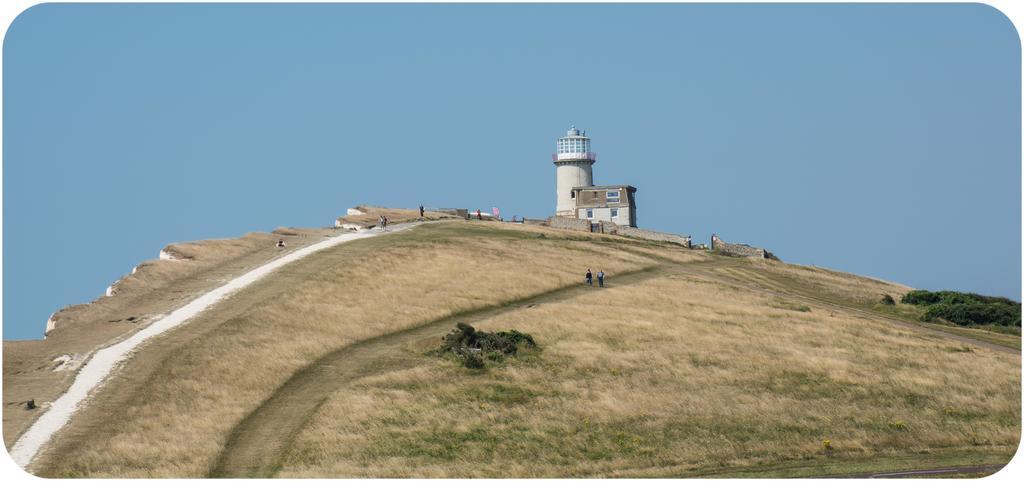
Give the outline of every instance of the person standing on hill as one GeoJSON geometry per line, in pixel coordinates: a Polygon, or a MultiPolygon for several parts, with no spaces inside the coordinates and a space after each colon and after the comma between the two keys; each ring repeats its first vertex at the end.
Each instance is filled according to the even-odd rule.
{"type": "Polygon", "coordinates": [[[386,216],[382,216],[383,222],[383,230],[386,232],[389,220],[388,219],[386,216]]]}
{"type": "Polygon", "coordinates": [[[598,286],[603,289],[604,285],[605,273],[604,274],[603,270],[599,270],[598,274],[597,272],[598,286]]]}
{"type": "Polygon", "coordinates": [[[421,218],[424,217],[424,209],[423,205],[420,205],[419,208],[419,214],[421,218]]]}
{"type": "Polygon", "coordinates": [[[482,220],[482,214],[480,210],[481,209],[477,209],[476,214],[478,220],[482,220]]]}
{"type": "Polygon", "coordinates": [[[585,278],[587,285],[592,286],[593,284],[593,275],[591,269],[588,268],[585,275],[585,278]]]}

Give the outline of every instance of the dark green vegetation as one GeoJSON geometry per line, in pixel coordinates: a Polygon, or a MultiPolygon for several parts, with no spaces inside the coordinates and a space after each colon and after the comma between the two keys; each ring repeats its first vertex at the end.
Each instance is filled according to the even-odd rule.
{"type": "Polygon", "coordinates": [[[473,369],[481,369],[487,366],[485,360],[501,363],[506,355],[515,355],[522,349],[535,349],[537,345],[532,336],[515,330],[492,332],[479,331],[469,324],[459,322],[453,331],[443,337],[441,346],[437,352],[442,355],[450,354],[459,359],[463,366],[473,369]]]}
{"type": "Polygon", "coordinates": [[[940,291],[914,290],[905,294],[901,300],[902,303],[923,307],[922,320],[929,322],[944,320],[962,326],[1003,326],[1002,331],[1020,334],[1021,318],[1021,304],[1003,297],[995,297],[952,291],[940,291]]]}

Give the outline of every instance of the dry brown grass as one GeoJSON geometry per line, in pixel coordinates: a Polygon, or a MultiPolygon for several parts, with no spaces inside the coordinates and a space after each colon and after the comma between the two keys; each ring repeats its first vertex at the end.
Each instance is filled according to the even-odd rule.
{"type": "Polygon", "coordinates": [[[164,357],[150,358],[145,350],[103,388],[104,392],[72,421],[72,426],[34,466],[42,475],[79,475],[104,477],[205,476],[232,427],[288,378],[293,372],[324,354],[351,343],[464,310],[523,297],[568,284],[582,282],[582,266],[600,266],[612,275],[652,263],[643,257],[601,245],[579,246],[571,243],[535,240],[510,227],[493,229],[482,223],[459,223],[422,226],[408,232],[342,245],[282,268],[272,277],[228,299],[190,323],[215,326],[185,343],[168,348],[164,357]],[[272,285],[279,289],[274,295],[265,295],[272,285]],[[117,396],[121,389],[133,395],[117,396]]]}
{"type": "Polygon", "coordinates": [[[1008,460],[1020,440],[1020,357],[978,349],[964,351],[959,344],[931,339],[883,322],[818,311],[800,312],[774,307],[776,297],[669,276],[497,317],[476,327],[490,330],[512,328],[533,334],[544,347],[541,353],[477,375],[448,361],[425,358],[421,367],[368,378],[338,393],[324,406],[298,438],[280,474],[285,477],[480,477],[661,476],[693,470],[771,464],[793,459],[830,460],[977,449],[1003,453],[1008,460]],[[826,452],[822,442],[827,438],[835,449],[826,452]]]}
{"type": "Polygon", "coordinates": [[[501,303],[580,281],[585,267],[608,271],[611,288],[500,315],[477,326],[488,330],[512,328],[533,334],[544,349],[479,375],[445,360],[422,355],[432,342],[411,345],[403,352],[422,361],[420,367],[366,378],[338,392],[322,406],[287,454],[281,476],[660,476],[805,459],[815,462],[897,455],[980,453],[1010,456],[1020,438],[1020,357],[934,338],[885,322],[815,308],[802,313],[799,300],[692,278],[681,270],[634,285],[615,285],[617,274],[661,262],[702,263],[734,278],[786,288],[792,281],[807,289],[830,288],[853,299],[901,289],[846,275],[767,262],[723,261],[705,253],[610,236],[562,231],[535,226],[466,221],[423,225],[408,232],[346,244],[296,262],[212,308],[187,325],[149,343],[92,398],[32,468],[43,476],[142,477],[198,477],[207,475],[233,428],[297,370],[340,347],[464,310],[501,303]],[[827,438],[835,448],[827,453],[821,443],[827,438]]]}
{"type": "MultiPolygon", "coordinates": [[[[74,359],[74,365],[78,365],[97,349],[129,335],[144,327],[161,315],[216,287],[225,281],[290,250],[321,240],[331,230],[315,229],[292,229],[287,249],[276,249],[275,244],[279,236],[266,233],[250,233],[240,238],[207,240],[169,245],[166,249],[188,260],[170,261],[153,259],[141,262],[134,273],[127,274],[115,283],[113,297],[102,296],[89,303],[69,306],[53,315],[57,327],[43,340],[3,341],[3,439],[8,446],[39,414],[40,410],[28,411],[23,405],[30,398],[43,407],[67,388],[77,368],[55,371],[57,357],[67,355],[74,359]]],[[[39,319],[40,336],[45,326],[45,319],[39,319]]]]}
{"type": "Polygon", "coordinates": [[[821,295],[843,299],[863,305],[872,305],[880,302],[885,293],[898,300],[912,288],[898,284],[812,266],[804,266],[779,262],[766,262],[761,259],[742,259],[741,266],[733,271],[737,274],[772,287],[784,289],[791,289],[795,287],[821,295]]]}

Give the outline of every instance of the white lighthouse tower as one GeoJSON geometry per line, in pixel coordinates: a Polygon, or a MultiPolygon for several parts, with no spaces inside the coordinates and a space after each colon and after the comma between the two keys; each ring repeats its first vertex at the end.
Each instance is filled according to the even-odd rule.
{"type": "Polygon", "coordinates": [[[596,154],[591,151],[590,138],[572,126],[565,136],[557,139],[557,152],[551,156],[556,167],[557,197],[556,216],[575,216],[576,202],[574,188],[593,186],[592,166],[596,160],[596,154]]]}

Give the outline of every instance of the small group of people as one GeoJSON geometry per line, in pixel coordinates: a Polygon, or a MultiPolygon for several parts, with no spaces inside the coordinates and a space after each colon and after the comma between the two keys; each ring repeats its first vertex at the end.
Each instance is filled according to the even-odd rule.
{"type": "MultiPolygon", "coordinates": [[[[591,270],[588,268],[585,275],[585,279],[588,286],[593,286],[593,281],[594,275],[591,270]]],[[[604,286],[605,274],[603,270],[599,270],[597,274],[598,286],[603,288],[604,286]]]]}
{"type": "Polygon", "coordinates": [[[380,228],[384,231],[386,231],[387,227],[389,221],[387,217],[383,215],[380,215],[378,221],[378,227],[380,228]]]}
{"type": "Polygon", "coordinates": [[[277,241],[277,246],[278,248],[282,248],[285,247],[285,244],[282,238],[277,241]]]}

